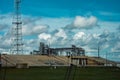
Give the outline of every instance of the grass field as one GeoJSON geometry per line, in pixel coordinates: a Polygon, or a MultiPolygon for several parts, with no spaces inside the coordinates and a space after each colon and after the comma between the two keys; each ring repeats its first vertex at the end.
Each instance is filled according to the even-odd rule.
{"type": "MultiPolygon", "coordinates": [[[[50,68],[52,67],[38,67],[40,68],[35,68],[23,69],[7,68],[6,73],[6,79],[4,80],[64,80],[66,71],[67,71],[67,67],[58,67],[55,69],[50,68]]],[[[79,68],[76,68],[76,71],[74,75],[75,75],[73,80],[120,80],[120,70],[119,68],[111,67],[83,67],[79,68]]],[[[6,69],[2,69],[1,72],[1,78],[0,80],[3,80],[3,77],[4,71],[6,69]]],[[[73,69],[74,71],[74,68],[73,69]]]]}

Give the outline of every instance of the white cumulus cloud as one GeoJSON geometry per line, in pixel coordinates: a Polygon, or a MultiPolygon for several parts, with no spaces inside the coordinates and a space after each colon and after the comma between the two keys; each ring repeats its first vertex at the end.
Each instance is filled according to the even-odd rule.
{"type": "Polygon", "coordinates": [[[79,32],[75,34],[73,38],[74,39],[76,40],[81,39],[85,36],[85,33],[83,32],[79,32]]]}
{"type": "Polygon", "coordinates": [[[86,17],[80,16],[76,16],[73,22],[65,27],[65,28],[74,29],[90,29],[99,25],[97,24],[98,22],[97,18],[94,16],[86,17]]]}
{"type": "Polygon", "coordinates": [[[65,40],[67,37],[67,36],[64,30],[63,29],[59,29],[59,30],[55,35],[55,36],[64,38],[65,40]]]}
{"type": "Polygon", "coordinates": [[[74,24],[75,27],[84,28],[84,27],[88,27],[95,26],[97,22],[97,18],[93,16],[88,17],[90,18],[80,16],[76,16],[76,17],[73,24],[74,24]]]}
{"type": "Polygon", "coordinates": [[[39,39],[47,40],[51,38],[51,35],[46,33],[43,33],[39,35],[38,36],[39,39]]]}

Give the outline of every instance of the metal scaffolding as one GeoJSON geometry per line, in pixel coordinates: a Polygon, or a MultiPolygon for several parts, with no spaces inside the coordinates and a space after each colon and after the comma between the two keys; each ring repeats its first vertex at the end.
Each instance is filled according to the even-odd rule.
{"type": "Polygon", "coordinates": [[[10,46],[12,46],[11,50],[11,54],[23,54],[23,48],[22,35],[22,23],[20,11],[20,6],[21,0],[14,0],[15,2],[15,9],[13,19],[12,25],[13,23],[12,32],[12,45],[10,46]]]}

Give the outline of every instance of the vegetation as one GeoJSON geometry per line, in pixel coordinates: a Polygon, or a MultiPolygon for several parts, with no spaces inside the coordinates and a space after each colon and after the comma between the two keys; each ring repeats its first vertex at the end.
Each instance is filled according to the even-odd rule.
{"type": "MultiPolygon", "coordinates": [[[[64,80],[66,71],[67,71],[67,67],[58,67],[55,69],[51,67],[38,67],[40,68],[35,68],[23,69],[7,68],[6,71],[6,76],[5,80],[64,80]]],[[[76,69],[74,76],[74,80],[120,80],[120,68],[112,67],[81,67],[77,68],[79,67],[75,68],[74,66],[73,70],[76,69]]],[[[4,67],[1,71],[1,78],[0,80],[3,80],[3,76],[5,69],[4,67]]]]}

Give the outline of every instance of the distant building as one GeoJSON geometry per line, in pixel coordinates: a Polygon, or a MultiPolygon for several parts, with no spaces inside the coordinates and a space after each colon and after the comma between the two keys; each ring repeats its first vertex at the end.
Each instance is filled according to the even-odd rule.
{"type": "Polygon", "coordinates": [[[39,51],[34,50],[33,52],[34,54],[45,55],[62,55],[67,56],[71,55],[76,56],[85,56],[85,50],[82,48],[77,47],[74,45],[72,45],[72,47],[58,48],[51,48],[47,45],[46,45],[42,42],[40,42],[39,51]]]}

